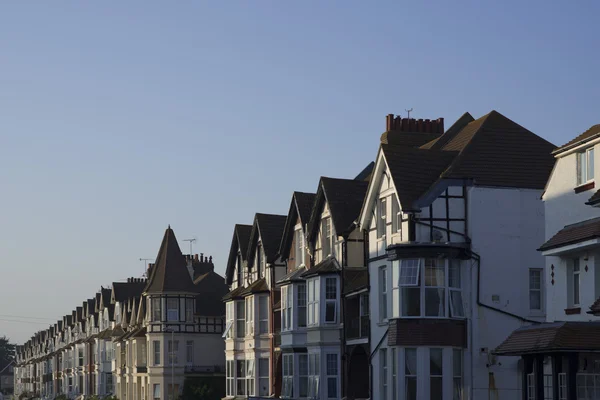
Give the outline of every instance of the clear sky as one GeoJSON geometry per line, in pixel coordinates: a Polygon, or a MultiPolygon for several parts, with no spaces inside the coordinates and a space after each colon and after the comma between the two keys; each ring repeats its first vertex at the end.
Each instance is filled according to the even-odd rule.
{"type": "Polygon", "coordinates": [[[323,1],[31,2],[17,1],[0,3],[0,332],[21,343],[92,296],[100,286],[143,273],[141,258],[155,258],[165,228],[171,223],[185,253],[190,251],[183,239],[197,237],[194,252],[214,255],[217,271],[223,274],[234,223],[251,223],[255,212],[286,214],[293,190],[315,192],[319,176],[353,177],[375,156],[387,113],[403,114],[411,107],[415,118],[446,118],[446,128],[466,110],[478,117],[494,109],[558,145],[599,122],[600,63],[597,2],[419,1],[323,1]]]}

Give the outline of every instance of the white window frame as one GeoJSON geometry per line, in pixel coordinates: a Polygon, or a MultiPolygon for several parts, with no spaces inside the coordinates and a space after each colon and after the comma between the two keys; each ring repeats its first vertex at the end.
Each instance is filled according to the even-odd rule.
{"type": "Polygon", "coordinates": [[[322,243],[321,247],[322,253],[322,260],[331,255],[333,256],[335,252],[334,251],[333,234],[332,229],[333,231],[331,216],[321,218],[321,239],[322,243]],[[328,252],[327,249],[325,246],[326,243],[328,247],[328,252]]]}
{"type": "Polygon", "coordinates": [[[387,266],[384,265],[379,267],[378,271],[379,275],[379,320],[382,322],[388,320],[388,283],[387,270],[387,266]]]}
{"type": "Polygon", "coordinates": [[[527,399],[530,400],[534,400],[536,399],[535,380],[535,375],[534,373],[530,373],[528,374],[527,375],[527,399]]]}
{"type": "Polygon", "coordinates": [[[308,353],[309,367],[309,371],[308,394],[308,399],[319,399],[320,384],[320,353],[308,353]]]}
{"type": "Polygon", "coordinates": [[[269,297],[263,295],[258,297],[258,334],[269,334],[269,305],[268,303],[269,297]]]}
{"type": "Polygon", "coordinates": [[[452,370],[453,378],[453,400],[463,400],[463,395],[464,390],[463,383],[464,367],[463,358],[463,351],[459,348],[455,348],[452,353],[453,357],[453,366],[452,370]]]}
{"type": "Polygon", "coordinates": [[[570,302],[572,307],[576,307],[580,306],[581,298],[581,280],[580,282],[581,274],[581,263],[579,258],[572,258],[572,265],[570,270],[571,276],[570,282],[571,286],[570,297],[570,302]]]}
{"type": "Polygon", "coordinates": [[[179,298],[167,297],[167,321],[171,322],[178,321],[179,321],[179,298]],[[175,307],[172,306],[175,305],[175,307]]]}
{"type": "Polygon", "coordinates": [[[246,336],[254,336],[254,296],[248,296],[245,300],[245,305],[246,309],[245,313],[246,321],[246,336]]]}
{"type": "Polygon", "coordinates": [[[594,146],[584,150],[576,153],[576,160],[577,168],[576,172],[577,180],[577,186],[583,185],[590,182],[594,181],[594,165],[595,161],[594,152],[594,146]]]}
{"type": "Polygon", "coordinates": [[[430,367],[429,380],[429,385],[430,389],[433,385],[431,383],[433,379],[440,379],[440,385],[442,396],[444,392],[444,383],[443,385],[444,377],[444,348],[429,348],[429,362],[431,367],[432,359],[432,351],[438,351],[441,356],[440,363],[441,373],[434,375],[431,371],[430,367]]]}
{"type": "Polygon", "coordinates": [[[226,303],[226,326],[225,330],[222,335],[222,337],[228,339],[232,339],[234,335],[233,329],[234,321],[234,301],[231,301],[226,303]]]}
{"type": "Polygon", "coordinates": [[[415,400],[420,398],[421,393],[419,393],[418,377],[417,372],[419,368],[419,356],[417,348],[404,348],[404,364],[405,366],[409,364],[409,354],[414,354],[415,364],[414,373],[410,373],[406,367],[404,369],[404,385],[405,389],[404,398],[407,400],[411,400],[408,395],[409,381],[414,380],[415,384],[416,391],[415,396],[415,400]]]}
{"type": "Polygon", "coordinates": [[[282,354],[282,385],[281,398],[292,398],[294,395],[293,381],[294,381],[294,365],[293,353],[287,354],[282,354]]]}
{"type": "Polygon", "coordinates": [[[253,359],[247,359],[246,362],[246,395],[249,396],[254,396],[255,394],[255,360],[253,359]]]}
{"type": "Polygon", "coordinates": [[[387,348],[382,348],[379,350],[380,366],[380,400],[388,400],[388,379],[387,348]]]}
{"type": "Polygon", "coordinates": [[[246,337],[245,327],[246,323],[245,316],[246,303],[245,300],[235,300],[236,307],[235,305],[236,311],[235,309],[236,315],[236,325],[235,330],[236,338],[240,339],[246,337]]]}
{"type": "Polygon", "coordinates": [[[292,300],[292,294],[293,292],[292,285],[286,285],[281,288],[281,299],[282,331],[289,331],[293,329],[292,316],[292,308],[293,304],[291,300],[292,300]]]}
{"type": "Polygon", "coordinates": [[[447,262],[447,278],[449,294],[448,293],[449,313],[450,318],[459,318],[463,319],[466,318],[466,313],[462,295],[462,272],[460,260],[456,259],[449,259],[447,262]],[[456,311],[453,300],[454,296],[458,297],[458,299],[461,309],[456,311]],[[451,277],[454,276],[458,280],[457,284],[453,284],[451,277]],[[457,273],[453,276],[453,269],[457,273]]]}
{"type": "Polygon", "coordinates": [[[194,322],[194,309],[195,303],[194,299],[190,299],[188,298],[185,303],[186,305],[186,322],[191,323],[189,322],[194,322]]]}
{"type": "Polygon", "coordinates": [[[392,399],[394,400],[398,398],[397,389],[398,384],[397,380],[398,376],[398,361],[397,356],[398,352],[396,347],[392,347],[390,356],[391,358],[391,375],[392,395],[392,399]]]}
{"type": "Polygon", "coordinates": [[[226,397],[232,397],[236,395],[235,366],[235,360],[226,360],[226,397]]]}
{"type": "Polygon", "coordinates": [[[295,252],[294,256],[295,260],[295,267],[298,268],[304,264],[304,239],[303,232],[301,224],[297,224],[295,228],[294,233],[294,241],[295,247],[294,245],[295,252]]]}
{"type": "Polygon", "coordinates": [[[421,259],[403,259],[399,261],[399,280],[398,285],[401,287],[410,287],[419,286],[420,271],[421,263],[421,259]]]}
{"type": "Polygon", "coordinates": [[[246,396],[246,360],[241,360],[237,359],[235,363],[235,380],[236,384],[235,389],[236,396],[246,396]],[[240,366],[244,369],[240,373],[239,367],[240,366]]]}
{"type": "Polygon", "coordinates": [[[154,400],[158,400],[162,397],[161,396],[160,384],[153,384],[153,398],[154,400]]]}
{"type": "Polygon", "coordinates": [[[307,290],[308,296],[307,305],[308,313],[307,326],[319,326],[319,299],[320,295],[319,278],[312,278],[307,281],[307,290]]]}
{"type": "Polygon", "coordinates": [[[543,282],[542,278],[543,276],[543,269],[539,268],[529,268],[529,307],[530,311],[539,312],[543,311],[543,292],[542,294],[543,282]],[[539,298],[539,308],[533,308],[532,297],[535,296],[539,298]],[[537,282],[537,288],[536,284],[537,282]]]}
{"type": "Polygon", "coordinates": [[[338,287],[337,278],[333,277],[326,277],[323,279],[325,288],[325,299],[324,322],[327,324],[333,324],[337,323],[337,313],[338,291],[338,287]],[[333,319],[328,321],[327,317],[327,307],[330,307],[333,306],[333,319]],[[328,289],[333,289],[333,293],[329,292],[328,293],[328,289]],[[327,285],[332,283],[333,281],[333,285],[327,285]]]}
{"type": "Polygon", "coordinates": [[[387,197],[383,197],[378,199],[377,203],[376,224],[376,236],[378,241],[382,241],[386,239],[387,217],[387,197]]]}
{"type": "Polygon", "coordinates": [[[339,382],[339,355],[336,353],[327,353],[326,356],[325,372],[326,374],[327,390],[326,399],[337,399],[340,397],[339,382]],[[330,382],[335,382],[335,393],[330,393],[330,382]]]}
{"type": "Polygon", "coordinates": [[[299,383],[298,388],[298,397],[303,398],[307,398],[308,396],[309,367],[308,365],[309,361],[308,358],[308,354],[298,354],[298,379],[299,383]],[[305,392],[303,394],[303,387],[305,392]]]}

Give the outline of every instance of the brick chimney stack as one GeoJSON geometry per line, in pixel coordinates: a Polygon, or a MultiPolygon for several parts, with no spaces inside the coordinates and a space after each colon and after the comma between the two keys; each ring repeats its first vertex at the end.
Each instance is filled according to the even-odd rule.
{"type": "Polygon", "coordinates": [[[386,117],[386,132],[396,131],[397,132],[424,133],[431,133],[444,134],[444,120],[442,117],[435,120],[425,119],[403,118],[400,116],[396,116],[393,114],[388,114],[386,117]]]}

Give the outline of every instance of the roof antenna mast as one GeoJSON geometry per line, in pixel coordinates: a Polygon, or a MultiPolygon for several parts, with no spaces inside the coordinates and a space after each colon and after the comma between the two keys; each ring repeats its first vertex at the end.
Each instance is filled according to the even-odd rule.
{"type": "Polygon", "coordinates": [[[411,109],[405,109],[405,110],[407,113],[407,118],[410,119],[410,114],[413,110],[413,108],[409,108],[411,109]]]}
{"type": "Polygon", "coordinates": [[[146,276],[148,267],[148,261],[152,261],[154,259],[146,258],[140,258],[139,260],[144,262],[144,273],[143,271],[142,277],[146,276]]]}
{"type": "Polygon", "coordinates": [[[196,238],[192,238],[194,239],[184,239],[184,241],[189,242],[190,246],[190,257],[193,253],[192,250],[192,246],[195,241],[196,243],[196,238]]]}

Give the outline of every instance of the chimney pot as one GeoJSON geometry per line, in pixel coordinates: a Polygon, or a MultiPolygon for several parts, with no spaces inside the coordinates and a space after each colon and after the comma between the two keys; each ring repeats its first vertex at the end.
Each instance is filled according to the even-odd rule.
{"type": "Polygon", "coordinates": [[[212,256],[210,256],[209,259],[209,263],[212,263],[212,256]]]}
{"type": "Polygon", "coordinates": [[[204,262],[204,258],[203,253],[200,253],[200,262],[204,262]]]}
{"type": "Polygon", "coordinates": [[[194,260],[197,261],[199,260],[198,255],[199,254],[195,254],[194,256],[194,260]]]}
{"type": "Polygon", "coordinates": [[[390,131],[393,130],[393,126],[394,114],[388,114],[386,117],[386,131],[390,131]]]}

